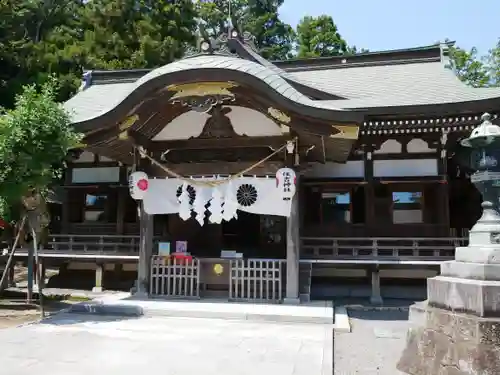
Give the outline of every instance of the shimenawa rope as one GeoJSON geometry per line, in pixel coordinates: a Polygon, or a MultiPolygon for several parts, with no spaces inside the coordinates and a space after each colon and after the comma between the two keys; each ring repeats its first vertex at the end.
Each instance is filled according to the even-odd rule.
{"type": "MultiPolygon", "coordinates": [[[[155,165],[159,167],[168,174],[172,177],[176,178],[193,185],[209,186],[212,187],[221,185],[242,176],[263,163],[286,148],[289,142],[288,140],[287,142],[269,155],[247,168],[227,178],[217,180],[203,181],[198,179],[188,178],[182,176],[162,164],[147,154],[147,153],[142,147],[138,146],[134,146],[141,156],[148,159],[155,165]]],[[[295,142],[296,138],[291,141],[295,142]]]]}

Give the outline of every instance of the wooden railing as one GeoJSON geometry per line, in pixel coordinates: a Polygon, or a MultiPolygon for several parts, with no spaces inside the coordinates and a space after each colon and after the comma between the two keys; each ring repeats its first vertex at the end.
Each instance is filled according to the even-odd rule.
{"type": "Polygon", "coordinates": [[[301,260],[314,259],[356,261],[384,260],[405,261],[442,261],[454,259],[455,248],[459,246],[466,246],[468,242],[468,238],[391,238],[387,237],[381,238],[323,238],[303,237],[301,240],[301,260]]]}
{"type": "Polygon", "coordinates": [[[179,298],[199,298],[206,290],[207,281],[213,280],[212,273],[221,278],[219,286],[223,286],[220,291],[227,290],[227,298],[232,301],[257,301],[278,302],[282,300],[284,283],[285,260],[277,259],[221,259],[214,264],[214,259],[191,259],[184,261],[169,257],[154,255],[151,261],[151,272],[150,295],[156,297],[179,298]],[[223,270],[227,265],[227,271],[223,270]]]}
{"type": "MultiPolygon", "coordinates": [[[[70,223],[67,228],[65,232],[80,235],[113,235],[117,233],[117,223],[70,223]]],[[[139,224],[135,223],[123,223],[123,233],[126,235],[139,235],[139,224]]]]}
{"type": "Polygon", "coordinates": [[[151,260],[150,293],[151,296],[194,298],[200,298],[200,268],[198,259],[192,259],[188,262],[179,260],[175,258],[154,255],[151,260]]]}
{"type": "Polygon", "coordinates": [[[123,235],[84,235],[62,234],[50,235],[47,250],[53,250],[54,252],[65,253],[103,254],[110,254],[114,253],[127,254],[137,254],[139,249],[139,236],[123,235]]]}
{"type": "Polygon", "coordinates": [[[253,301],[257,300],[264,301],[281,301],[284,282],[283,277],[285,261],[278,259],[232,259],[230,263],[230,274],[229,299],[236,301],[253,301]]]}

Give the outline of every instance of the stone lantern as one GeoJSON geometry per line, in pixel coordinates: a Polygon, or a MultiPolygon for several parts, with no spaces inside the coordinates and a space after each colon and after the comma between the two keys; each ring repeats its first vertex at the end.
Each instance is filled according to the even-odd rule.
{"type": "Polygon", "coordinates": [[[469,148],[470,167],[477,172],[471,176],[471,180],[483,196],[482,216],[469,232],[469,246],[456,248],[455,260],[446,262],[441,265],[441,275],[428,279],[427,286],[428,300],[413,305],[410,309],[410,319],[411,327],[408,332],[407,345],[397,366],[399,370],[412,375],[447,375],[494,374],[499,373],[500,365],[500,215],[497,210],[499,201],[500,181],[500,127],[491,123],[489,114],[484,114],[481,119],[482,123],[474,129],[469,137],[461,141],[461,146],[469,148]]]}
{"type": "Polygon", "coordinates": [[[482,207],[483,211],[482,216],[470,231],[469,240],[469,247],[476,245],[500,244],[500,214],[498,213],[500,182],[500,126],[491,123],[490,119],[490,115],[486,113],[481,117],[482,121],[481,125],[474,129],[469,137],[461,141],[461,145],[470,149],[469,166],[476,171],[471,177],[471,181],[482,195],[483,199],[482,207]]]}

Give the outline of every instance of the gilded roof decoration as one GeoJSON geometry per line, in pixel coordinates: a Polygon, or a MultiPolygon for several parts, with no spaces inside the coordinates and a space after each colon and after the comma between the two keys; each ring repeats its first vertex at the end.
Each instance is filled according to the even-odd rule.
{"type": "Polygon", "coordinates": [[[269,115],[281,123],[286,124],[290,123],[291,119],[290,116],[287,115],[283,112],[275,108],[271,107],[269,107],[268,110],[269,115]]]}
{"type": "Polygon", "coordinates": [[[198,83],[176,84],[168,85],[167,90],[175,93],[172,97],[172,99],[185,98],[185,97],[196,96],[219,95],[224,96],[234,96],[234,94],[229,91],[230,89],[239,86],[233,82],[196,82],[198,83]]]}
{"type": "Polygon", "coordinates": [[[124,121],[119,125],[119,129],[122,130],[126,130],[133,126],[139,119],[139,117],[136,113],[135,115],[130,116],[124,121]]]}
{"type": "Polygon", "coordinates": [[[200,82],[198,83],[176,84],[167,86],[167,90],[175,93],[170,100],[173,103],[179,103],[190,108],[195,111],[204,113],[208,112],[217,105],[233,101],[235,100],[235,96],[229,89],[239,86],[233,82],[200,82]]]}
{"type": "Polygon", "coordinates": [[[358,139],[359,133],[359,127],[356,125],[333,125],[332,127],[338,131],[338,133],[336,133],[330,136],[330,138],[331,138],[354,139],[352,140],[358,139]]]}

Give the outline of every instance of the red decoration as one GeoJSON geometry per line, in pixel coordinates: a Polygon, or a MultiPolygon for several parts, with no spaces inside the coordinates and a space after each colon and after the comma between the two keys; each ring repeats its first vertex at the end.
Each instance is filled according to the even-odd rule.
{"type": "Polygon", "coordinates": [[[148,180],[144,179],[139,179],[141,180],[137,181],[137,187],[142,191],[146,191],[148,188],[148,180]]]}
{"type": "Polygon", "coordinates": [[[193,259],[194,258],[190,255],[188,255],[180,253],[178,254],[175,253],[171,255],[171,259],[175,261],[176,261],[177,264],[184,265],[188,265],[192,263],[193,259]]]}

